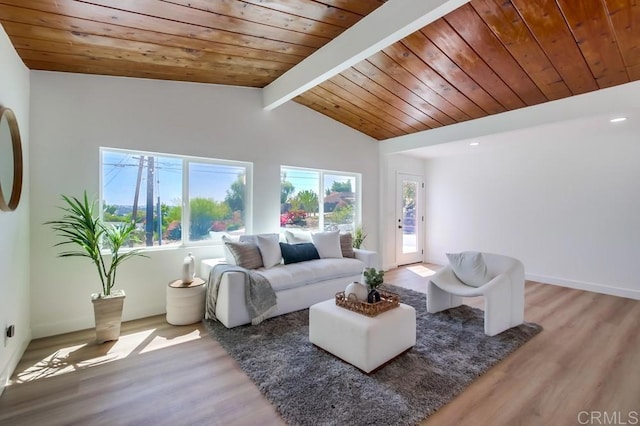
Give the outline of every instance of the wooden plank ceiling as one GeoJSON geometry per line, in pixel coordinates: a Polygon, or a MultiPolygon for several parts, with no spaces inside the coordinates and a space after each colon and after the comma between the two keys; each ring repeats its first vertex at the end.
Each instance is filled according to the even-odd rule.
{"type": "MultiPolygon", "coordinates": [[[[634,81],[640,79],[640,0],[474,0],[293,99],[298,102],[379,140],[435,128],[634,81]]],[[[0,0],[0,21],[21,58],[30,69],[201,82],[243,86],[264,87],[383,4],[382,0],[51,0],[0,0]]]]}

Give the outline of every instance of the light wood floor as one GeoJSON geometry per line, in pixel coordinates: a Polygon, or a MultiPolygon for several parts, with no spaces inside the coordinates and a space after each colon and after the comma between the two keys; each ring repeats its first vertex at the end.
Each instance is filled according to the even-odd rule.
{"type": "MultiPolygon", "coordinates": [[[[274,409],[215,340],[211,338],[200,324],[179,327],[167,325],[162,315],[124,323],[120,341],[99,345],[92,343],[93,329],[35,340],[30,344],[0,402],[0,425],[276,425],[284,424],[274,409]]],[[[424,422],[429,425],[577,425],[580,411],[607,412],[618,417],[618,425],[640,411],[640,301],[626,299],[529,282],[526,287],[526,320],[541,324],[545,330],[476,381],[460,395],[424,422]]],[[[424,292],[431,265],[416,265],[387,272],[385,281],[424,292]]],[[[482,307],[482,299],[469,299],[467,304],[482,307]]]]}

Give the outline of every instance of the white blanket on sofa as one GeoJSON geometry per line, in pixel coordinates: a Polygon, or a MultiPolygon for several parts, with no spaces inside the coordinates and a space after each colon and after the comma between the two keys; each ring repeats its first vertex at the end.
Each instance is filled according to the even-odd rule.
{"type": "Polygon", "coordinates": [[[269,316],[277,306],[277,300],[275,292],[267,278],[255,271],[246,269],[235,265],[219,264],[212,269],[209,275],[206,298],[206,307],[205,318],[215,320],[217,320],[215,314],[219,286],[223,275],[228,272],[240,272],[244,274],[245,278],[244,282],[245,288],[245,302],[253,325],[257,325],[269,316]]]}

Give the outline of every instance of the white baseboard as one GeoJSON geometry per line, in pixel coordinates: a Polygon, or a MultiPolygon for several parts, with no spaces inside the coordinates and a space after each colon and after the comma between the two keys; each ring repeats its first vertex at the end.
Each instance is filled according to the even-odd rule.
{"type": "MultiPolygon", "coordinates": [[[[77,318],[64,320],[53,323],[39,324],[32,325],[32,330],[34,338],[39,338],[52,336],[80,330],[90,329],[95,327],[95,321],[93,316],[86,316],[77,318]]],[[[128,321],[162,314],[166,312],[166,307],[164,306],[152,308],[138,309],[132,312],[128,311],[123,314],[123,321],[128,321]]]]}
{"type": "Polygon", "coordinates": [[[382,269],[385,271],[390,271],[388,270],[394,269],[398,267],[398,265],[394,263],[391,264],[383,265],[382,269]]]}
{"type": "Polygon", "coordinates": [[[48,322],[44,324],[32,324],[32,329],[34,338],[42,338],[66,333],[91,328],[95,326],[94,320],[94,316],[89,316],[85,317],[75,318],[52,322],[48,322]]]}
{"type": "Polygon", "coordinates": [[[429,259],[425,258],[423,263],[427,263],[437,265],[444,265],[448,264],[448,260],[447,259],[441,260],[443,259],[429,259]]]}
{"type": "Polygon", "coordinates": [[[32,334],[31,330],[28,330],[27,335],[21,343],[18,348],[12,355],[4,370],[0,374],[0,397],[8,383],[10,378],[18,364],[25,352],[28,346],[32,339],[32,334]]]}
{"type": "Polygon", "coordinates": [[[570,288],[615,296],[628,298],[636,300],[640,300],[640,290],[617,287],[603,284],[585,282],[545,276],[533,274],[524,274],[527,280],[570,288]]]}
{"type": "MultiPolygon", "coordinates": [[[[615,296],[628,298],[636,300],[640,300],[640,289],[632,289],[617,287],[605,284],[593,283],[547,276],[527,273],[525,273],[526,280],[570,288],[615,296]]],[[[442,265],[448,262],[445,260],[429,259],[424,262],[442,265]]]]}

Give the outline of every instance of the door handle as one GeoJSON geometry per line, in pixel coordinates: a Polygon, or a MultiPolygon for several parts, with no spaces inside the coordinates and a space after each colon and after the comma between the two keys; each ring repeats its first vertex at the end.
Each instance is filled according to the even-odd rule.
{"type": "Polygon", "coordinates": [[[398,225],[398,229],[402,229],[403,227],[400,225],[398,225]]]}

